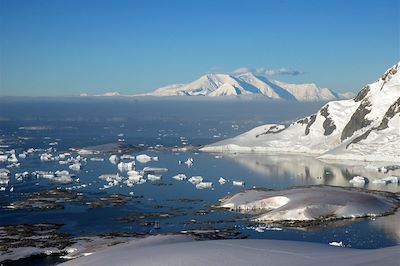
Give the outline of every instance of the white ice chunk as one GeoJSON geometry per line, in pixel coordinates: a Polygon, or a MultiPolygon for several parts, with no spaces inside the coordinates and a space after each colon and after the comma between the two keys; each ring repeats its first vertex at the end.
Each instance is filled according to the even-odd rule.
{"type": "Polygon", "coordinates": [[[113,156],[112,154],[109,158],[109,161],[114,164],[117,164],[119,160],[118,156],[113,154],[113,156]]]}
{"type": "Polygon", "coordinates": [[[201,183],[203,181],[203,177],[201,176],[192,176],[188,181],[193,184],[195,185],[201,183]]]}
{"type": "Polygon", "coordinates": [[[172,177],[172,178],[176,180],[182,181],[187,179],[187,176],[184,174],[178,174],[172,177]]]}
{"type": "Polygon", "coordinates": [[[197,184],[196,183],[196,188],[199,189],[212,188],[213,183],[211,182],[201,182],[197,184]]]}
{"type": "Polygon", "coordinates": [[[236,186],[244,186],[245,184],[245,182],[243,181],[232,181],[233,185],[236,186]]]}
{"type": "Polygon", "coordinates": [[[225,179],[222,177],[220,177],[218,181],[221,185],[225,184],[226,183],[226,179],[225,179]]]}
{"type": "Polygon", "coordinates": [[[152,157],[145,154],[141,154],[136,156],[136,160],[141,163],[146,163],[152,161],[158,161],[158,157],[152,157]]]}

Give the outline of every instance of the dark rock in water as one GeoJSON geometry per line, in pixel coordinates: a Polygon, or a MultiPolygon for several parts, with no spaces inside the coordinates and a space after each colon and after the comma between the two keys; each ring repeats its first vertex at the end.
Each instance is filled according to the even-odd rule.
{"type": "Polygon", "coordinates": [[[371,104],[368,100],[363,100],[360,105],[357,109],[353,114],[350,120],[343,129],[341,137],[341,142],[349,137],[350,137],[357,131],[371,124],[372,121],[369,120],[365,118],[366,115],[371,112],[370,108],[371,104]]]}
{"type": "Polygon", "coordinates": [[[210,227],[212,228],[201,228],[189,230],[185,230],[180,232],[181,234],[193,236],[196,240],[206,240],[227,239],[243,239],[248,237],[244,235],[242,235],[238,230],[237,232],[238,227],[232,226],[234,227],[226,227],[217,229],[210,227]]]}
{"type": "Polygon", "coordinates": [[[114,219],[123,222],[141,222],[146,219],[151,219],[170,218],[175,217],[175,215],[170,213],[160,212],[134,212],[125,216],[114,219]]]}
{"type": "Polygon", "coordinates": [[[60,209],[64,209],[64,203],[66,202],[81,201],[83,198],[83,196],[75,194],[65,190],[57,189],[53,189],[51,190],[38,192],[28,193],[23,194],[23,197],[26,197],[26,199],[17,201],[12,203],[8,206],[6,208],[14,210],[22,209],[29,210],[41,210],[60,209]]]}
{"type": "MultiPolygon", "coordinates": [[[[125,205],[130,201],[134,198],[133,197],[120,194],[112,194],[105,197],[101,197],[97,198],[92,201],[86,203],[89,208],[101,208],[109,206],[121,206],[125,205]]],[[[134,202],[136,203],[140,203],[140,199],[134,202]]]]}
{"type": "Polygon", "coordinates": [[[17,249],[29,248],[34,249],[39,253],[44,253],[47,248],[57,252],[61,253],[61,251],[72,244],[70,236],[58,231],[62,224],[30,224],[8,225],[0,226],[0,262],[5,263],[11,260],[17,260],[25,256],[25,253],[19,254],[17,249]]]}

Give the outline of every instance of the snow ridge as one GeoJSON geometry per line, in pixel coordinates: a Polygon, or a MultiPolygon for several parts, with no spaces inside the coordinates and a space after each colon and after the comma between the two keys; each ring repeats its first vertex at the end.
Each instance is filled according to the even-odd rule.
{"type": "Polygon", "coordinates": [[[275,80],[270,80],[265,77],[260,76],[256,76],[249,72],[234,76],[226,74],[207,74],[194,81],[187,84],[175,84],[159,88],[153,92],[145,95],[154,96],[211,96],[209,97],[224,96],[255,95],[262,96],[272,99],[278,99],[300,101],[325,101],[339,99],[343,99],[344,96],[335,93],[327,88],[322,88],[313,83],[309,84],[290,84],[275,80]]]}

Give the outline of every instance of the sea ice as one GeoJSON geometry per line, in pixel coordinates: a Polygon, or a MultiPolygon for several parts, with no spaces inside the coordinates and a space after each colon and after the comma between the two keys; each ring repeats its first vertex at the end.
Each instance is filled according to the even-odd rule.
{"type": "Polygon", "coordinates": [[[146,163],[152,161],[158,161],[158,157],[152,157],[145,154],[141,154],[136,156],[136,160],[141,163],[146,163]]]}
{"type": "Polygon", "coordinates": [[[192,176],[188,181],[193,184],[196,185],[202,182],[203,181],[203,177],[201,176],[192,176]]]}
{"type": "Polygon", "coordinates": [[[344,245],[342,241],[338,242],[332,241],[334,242],[330,242],[329,245],[339,247],[344,247],[344,245]]]}
{"type": "Polygon", "coordinates": [[[156,175],[148,174],[147,177],[148,180],[151,181],[156,181],[161,180],[161,176],[160,175],[156,175]]]}
{"type": "Polygon", "coordinates": [[[199,189],[212,188],[213,183],[211,182],[201,182],[196,184],[196,188],[199,189]]]}
{"type": "Polygon", "coordinates": [[[171,177],[176,180],[182,181],[187,179],[187,176],[184,174],[178,174],[174,176],[171,177]]]}
{"type": "Polygon", "coordinates": [[[364,185],[369,182],[368,178],[367,177],[359,176],[354,176],[349,182],[353,184],[354,185],[360,185],[360,186],[364,185]]]}
{"type": "Polygon", "coordinates": [[[135,161],[130,161],[132,162],[122,162],[118,163],[117,167],[119,171],[123,172],[128,171],[134,170],[135,168],[135,161]]]}
{"type": "Polygon", "coordinates": [[[194,161],[193,158],[188,158],[184,163],[189,167],[191,167],[192,166],[194,161]]]}
{"type": "Polygon", "coordinates": [[[119,160],[118,156],[113,154],[113,156],[112,154],[109,158],[109,161],[114,164],[117,164],[119,160]]]}
{"type": "Polygon", "coordinates": [[[225,184],[226,183],[226,179],[225,179],[222,177],[220,177],[218,181],[221,185],[225,184]]]}
{"type": "Polygon", "coordinates": [[[245,182],[243,181],[232,181],[233,185],[236,186],[244,186],[245,182]]]}
{"type": "Polygon", "coordinates": [[[398,184],[399,182],[399,177],[395,176],[389,176],[381,179],[373,180],[372,183],[375,184],[390,184],[390,183],[394,184],[398,184]]]}
{"type": "Polygon", "coordinates": [[[70,169],[76,171],[82,170],[81,169],[81,164],[79,163],[75,163],[71,165],[69,165],[69,167],[70,169]]]}

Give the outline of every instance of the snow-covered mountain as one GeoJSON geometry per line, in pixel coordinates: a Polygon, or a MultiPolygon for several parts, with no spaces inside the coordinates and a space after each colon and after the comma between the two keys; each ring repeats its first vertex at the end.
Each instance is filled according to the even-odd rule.
{"type": "Polygon", "coordinates": [[[194,81],[187,84],[175,84],[160,88],[146,95],[157,96],[226,96],[249,95],[261,95],[273,99],[278,99],[304,101],[325,101],[339,99],[344,97],[326,88],[322,88],[313,83],[309,84],[290,84],[275,80],[270,80],[265,77],[260,76],[256,76],[251,73],[246,73],[234,76],[226,74],[211,74],[205,75],[194,81]]]}
{"type": "MultiPolygon", "coordinates": [[[[354,99],[348,100],[332,101],[326,104],[315,114],[297,121],[289,125],[268,124],[258,127],[236,137],[218,142],[203,148],[204,151],[264,152],[310,153],[325,159],[354,159],[370,161],[400,161],[400,62],[386,71],[380,79],[375,82],[364,87],[354,99]]],[[[291,89],[296,90],[295,86],[291,89]]]]}

